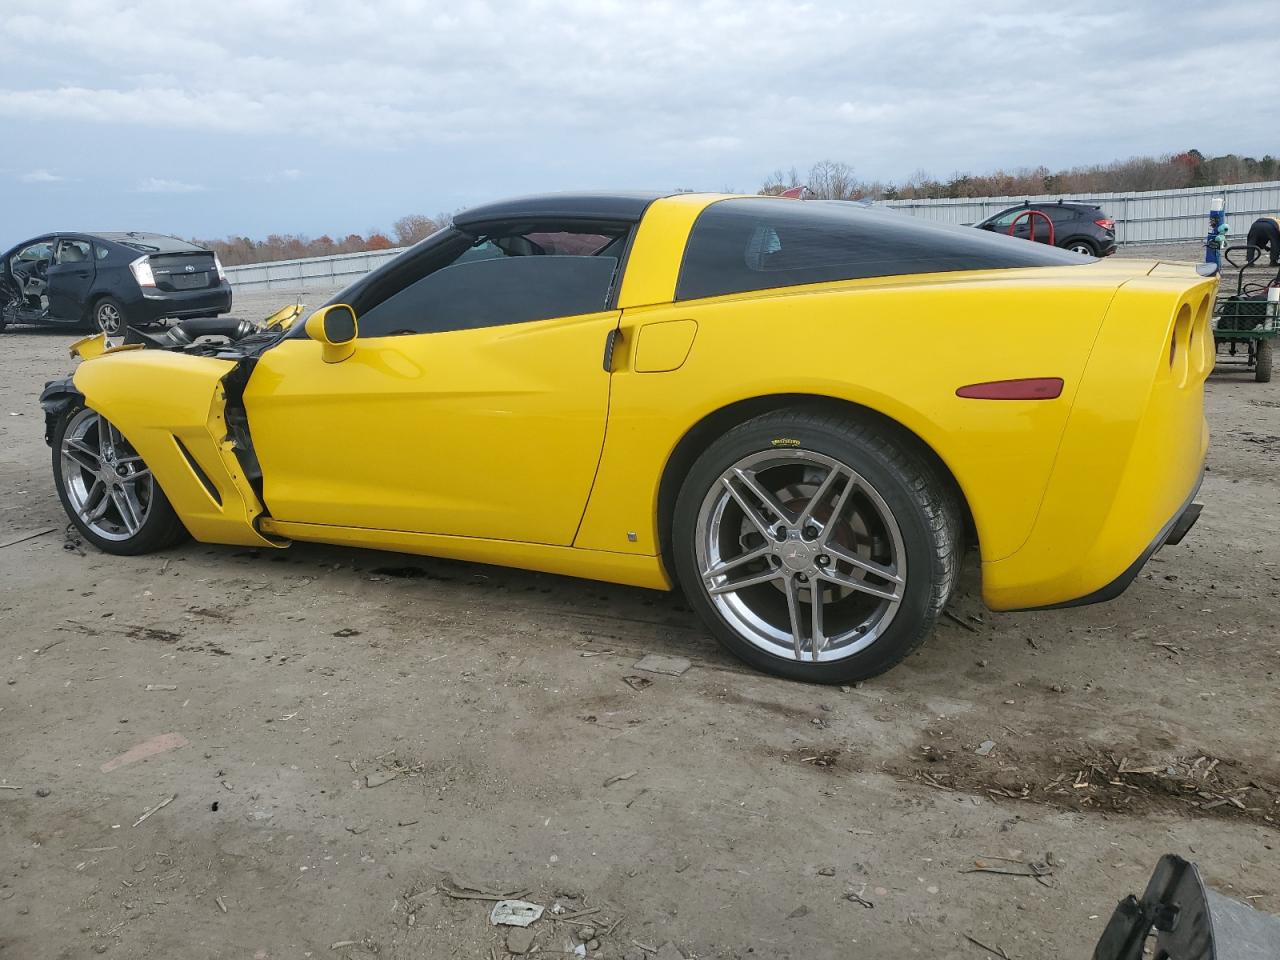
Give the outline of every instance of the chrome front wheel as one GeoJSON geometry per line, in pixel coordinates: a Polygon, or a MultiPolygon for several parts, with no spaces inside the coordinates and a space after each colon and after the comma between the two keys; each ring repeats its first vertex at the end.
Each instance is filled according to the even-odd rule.
{"type": "Polygon", "coordinates": [[[187,536],[186,531],[143,458],[114,425],[92,409],[76,405],[59,421],[53,436],[53,466],[56,487],[67,514],[86,540],[103,551],[124,555],[137,555],[170,546],[187,536]]]}
{"type": "Polygon", "coordinates": [[[123,541],[139,535],[149,516],[155,497],[154,479],[142,459],[123,437],[106,419],[84,407],[71,418],[63,434],[61,444],[61,476],[69,508],[89,531],[106,540],[123,541]]]}

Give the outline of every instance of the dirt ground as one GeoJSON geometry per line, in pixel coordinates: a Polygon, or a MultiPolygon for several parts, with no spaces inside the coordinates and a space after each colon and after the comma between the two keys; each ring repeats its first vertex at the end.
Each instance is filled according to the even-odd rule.
{"type": "Polygon", "coordinates": [[[1039,615],[984,612],[970,558],[966,583],[925,648],[886,676],[851,689],[805,687],[752,673],[715,647],[678,597],[478,565],[301,544],[279,553],[189,544],[164,554],[127,560],[66,543],[36,396],[44,381],[69,371],[66,333],[26,330],[0,335],[0,545],[25,532],[51,531],[0,551],[0,958],[485,958],[506,957],[506,929],[490,926],[488,894],[523,894],[549,911],[530,928],[541,953],[562,956],[588,934],[590,956],[675,958],[986,957],[998,949],[1014,960],[1086,957],[1117,899],[1140,888],[1163,852],[1195,858],[1216,889],[1280,913],[1280,763],[1275,750],[1280,660],[1280,389],[1220,366],[1207,387],[1213,442],[1201,521],[1182,545],[1164,550],[1119,601],[1039,615]],[[634,662],[655,651],[693,661],[683,677],[640,673],[634,662]]]}

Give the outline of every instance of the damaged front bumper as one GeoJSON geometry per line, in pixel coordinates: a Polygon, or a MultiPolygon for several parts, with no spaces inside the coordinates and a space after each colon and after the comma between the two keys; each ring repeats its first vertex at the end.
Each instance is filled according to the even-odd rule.
{"type": "Polygon", "coordinates": [[[279,547],[288,545],[288,540],[260,531],[259,522],[265,515],[259,473],[240,397],[258,354],[281,336],[279,331],[302,309],[296,305],[268,319],[277,323],[273,328],[234,320],[185,321],[158,333],[129,329],[124,344],[113,345],[100,334],[73,343],[71,353],[83,361],[72,376],[47,383],[39,399],[45,415],[45,439],[52,444],[60,420],[80,404],[96,411],[121,431],[145,462],[191,535],[202,542],[279,547]]]}

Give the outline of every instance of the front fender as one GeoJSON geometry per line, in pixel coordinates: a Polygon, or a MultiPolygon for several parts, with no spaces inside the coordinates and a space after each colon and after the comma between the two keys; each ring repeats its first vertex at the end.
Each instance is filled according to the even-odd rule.
{"type": "Polygon", "coordinates": [[[108,352],[82,362],[69,382],[60,380],[48,403],[57,404],[72,391],[89,407],[109,420],[142,456],[191,535],[200,541],[255,546],[283,546],[282,542],[265,538],[256,527],[264,508],[240,464],[225,419],[226,393],[222,382],[237,366],[238,362],[152,350],[131,350],[122,352],[108,352]]]}

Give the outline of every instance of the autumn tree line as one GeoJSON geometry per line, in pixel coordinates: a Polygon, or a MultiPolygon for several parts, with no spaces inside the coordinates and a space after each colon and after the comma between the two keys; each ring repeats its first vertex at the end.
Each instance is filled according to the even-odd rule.
{"type": "MultiPolygon", "coordinates": [[[[1053,171],[1045,166],[977,175],[958,173],[943,181],[920,170],[899,184],[859,179],[853,166],[839,161],[818,161],[804,175],[796,168],[775,171],[760,185],[759,194],[776,194],[804,185],[814,198],[844,200],[919,199],[1056,194],[1084,195],[1095,193],[1172,189],[1271,180],[1280,177],[1280,160],[1268,154],[1259,159],[1231,154],[1209,158],[1195,150],[1155,157],[1139,157],[1053,171]]],[[[412,245],[449,223],[450,215],[412,215],[399,218],[388,232],[376,228],[364,234],[353,233],[337,238],[326,235],[314,238],[293,234],[272,234],[263,239],[235,236],[223,239],[193,241],[216,252],[225,266],[388,249],[412,245]]]]}
{"type": "Polygon", "coordinates": [[[327,234],[313,238],[296,234],[272,234],[263,239],[235,236],[217,240],[196,239],[191,241],[215,252],[225,266],[229,266],[390,249],[415,244],[449,222],[449,215],[441,214],[434,217],[414,214],[402,217],[393,224],[390,231],[372,229],[365,234],[353,233],[335,238],[327,234]]]}
{"type": "Polygon", "coordinates": [[[763,194],[776,194],[804,185],[815,198],[845,200],[887,200],[1099,193],[1173,189],[1271,180],[1280,177],[1280,160],[1268,154],[1259,159],[1232,154],[1209,158],[1195,150],[1155,157],[1139,157],[1053,171],[1044,166],[978,175],[958,173],[943,181],[921,170],[899,184],[859,179],[852,165],[828,160],[814,164],[804,176],[795,167],[771,173],[758,191],[763,194]]]}

